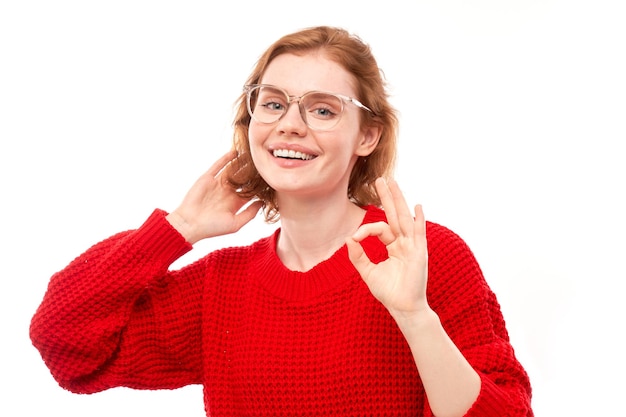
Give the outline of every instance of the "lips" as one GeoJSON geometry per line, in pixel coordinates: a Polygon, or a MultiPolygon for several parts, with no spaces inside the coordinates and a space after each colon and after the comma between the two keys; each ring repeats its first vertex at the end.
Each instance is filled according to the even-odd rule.
{"type": "Polygon", "coordinates": [[[272,152],[274,157],[292,159],[304,160],[305,161],[314,159],[317,156],[313,155],[304,153],[299,151],[283,149],[276,149],[272,152]]]}

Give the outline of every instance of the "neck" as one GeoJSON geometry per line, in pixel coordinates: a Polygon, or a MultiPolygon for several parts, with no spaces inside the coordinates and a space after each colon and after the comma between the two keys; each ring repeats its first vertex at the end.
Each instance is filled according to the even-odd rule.
{"type": "Polygon", "coordinates": [[[280,201],[281,230],[276,249],[278,256],[287,268],[297,271],[308,271],[319,263],[329,258],[340,248],[344,245],[346,237],[354,233],[361,224],[365,211],[344,197],[340,202],[321,201],[315,204],[308,200],[305,205],[294,201],[280,201]]]}

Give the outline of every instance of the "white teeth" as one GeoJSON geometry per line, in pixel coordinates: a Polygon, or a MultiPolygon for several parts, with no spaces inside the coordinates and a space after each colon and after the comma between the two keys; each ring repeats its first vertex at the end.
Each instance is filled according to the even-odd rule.
{"type": "Polygon", "coordinates": [[[306,154],[298,151],[282,149],[277,149],[273,151],[273,155],[276,157],[290,158],[293,159],[310,160],[314,158],[314,156],[312,155],[306,154]]]}

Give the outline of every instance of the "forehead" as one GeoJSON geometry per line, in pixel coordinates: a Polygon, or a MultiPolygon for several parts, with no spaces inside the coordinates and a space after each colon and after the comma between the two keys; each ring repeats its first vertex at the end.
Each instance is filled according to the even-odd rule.
{"type": "Polygon", "coordinates": [[[354,87],[356,83],[353,75],[336,62],[327,58],[322,52],[312,52],[301,55],[285,54],[277,56],[267,67],[259,83],[274,85],[283,88],[291,95],[301,95],[309,91],[317,90],[337,93],[354,96],[356,92],[354,87]]]}

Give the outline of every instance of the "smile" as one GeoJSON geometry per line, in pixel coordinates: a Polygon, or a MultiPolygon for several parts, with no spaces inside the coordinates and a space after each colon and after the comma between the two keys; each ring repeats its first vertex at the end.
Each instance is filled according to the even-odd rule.
{"type": "Polygon", "coordinates": [[[274,157],[283,158],[294,159],[307,160],[311,160],[315,158],[315,155],[306,154],[298,151],[282,149],[277,149],[273,151],[274,157]]]}

